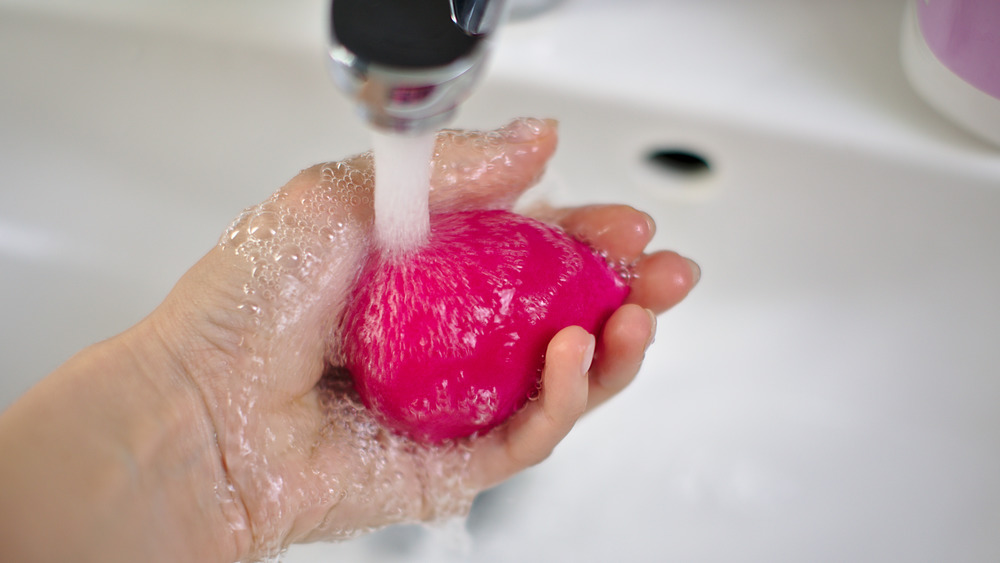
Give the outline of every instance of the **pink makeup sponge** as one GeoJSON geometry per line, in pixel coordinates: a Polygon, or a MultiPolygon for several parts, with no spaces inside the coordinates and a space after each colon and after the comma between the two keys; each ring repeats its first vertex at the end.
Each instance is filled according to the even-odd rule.
{"type": "Polygon", "coordinates": [[[548,341],[561,329],[574,324],[596,334],[610,315],[621,306],[629,291],[626,281],[589,247],[554,227],[504,210],[477,210],[432,215],[430,241],[415,252],[397,256],[373,253],[362,268],[341,324],[345,367],[351,372],[362,401],[384,425],[420,441],[434,443],[487,431],[503,422],[537,391],[548,341]]]}

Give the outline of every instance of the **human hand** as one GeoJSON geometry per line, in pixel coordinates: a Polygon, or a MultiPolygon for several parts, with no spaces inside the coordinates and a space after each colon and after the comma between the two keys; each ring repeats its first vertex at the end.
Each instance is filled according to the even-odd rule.
{"type": "MultiPolygon", "coordinates": [[[[217,510],[217,519],[177,518],[205,528],[198,533],[217,537],[224,554],[242,560],[265,556],[295,542],[348,537],[392,523],[436,519],[466,512],[475,494],[546,458],[582,414],[623,389],[635,376],[655,329],[655,316],[680,301],[697,281],[698,268],[672,251],[643,254],[655,228],[650,217],[627,206],[608,205],[538,211],[540,217],[591,243],[613,261],[632,265],[631,293],[626,303],[611,316],[597,340],[578,327],[562,329],[548,345],[540,395],[506,423],[483,436],[440,446],[420,445],[380,428],[358,401],[346,374],[338,366],[338,321],[371,235],[373,171],[370,154],[306,169],[265,202],[241,214],[216,246],[179,281],[161,306],[138,325],[115,340],[143,363],[142,372],[160,394],[181,396],[185,422],[177,433],[209,468],[185,479],[187,490],[165,491],[179,499],[196,491],[213,491],[213,499],[198,498],[196,515],[217,510]]],[[[442,132],[438,138],[432,180],[431,205],[434,210],[509,207],[540,175],[557,142],[554,123],[521,119],[493,133],[442,132]]]]}

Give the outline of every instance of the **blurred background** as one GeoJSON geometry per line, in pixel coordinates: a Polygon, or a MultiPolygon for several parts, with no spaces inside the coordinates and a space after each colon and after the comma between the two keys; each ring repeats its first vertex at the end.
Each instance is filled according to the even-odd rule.
{"type": "MultiPolygon", "coordinates": [[[[857,2],[700,0],[566,0],[501,28],[487,78],[459,110],[455,127],[495,127],[520,114],[558,118],[561,124],[560,150],[535,195],[562,204],[622,201],[650,212],[659,224],[654,246],[673,248],[700,262],[704,279],[687,301],[665,316],[641,374],[629,391],[583,421],[547,462],[482,497],[466,526],[393,528],[353,542],[293,548],[285,561],[769,561],[1000,561],[1000,350],[994,343],[1000,331],[1000,151],[962,130],[921,100],[906,79],[899,56],[904,0],[857,2]]],[[[303,167],[367,150],[367,131],[325,72],[327,4],[319,1],[0,0],[0,387],[1,409],[80,348],[129,327],[156,306],[179,276],[213,245],[239,211],[265,198],[303,167]]]]}

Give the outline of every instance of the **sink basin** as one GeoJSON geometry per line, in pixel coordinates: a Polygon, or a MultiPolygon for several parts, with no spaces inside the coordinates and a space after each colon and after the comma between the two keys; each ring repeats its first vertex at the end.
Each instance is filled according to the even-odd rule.
{"type": "MultiPolygon", "coordinates": [[[[511,61],[531,46],[526,37],[556,24],[560,10],[576,23],[601,16],[597,3],[582,0],[510,31],[520,46],[499,50],[496,70],[463,108],[456,126],[493,127],[516,115],[552,116],[561,120],[561,147],[537,193],[557,203],[626,202],[649,212],[659,224],[654,246],[674,248],[699,261],[705,276],[688,300],[664,317],[639,378],[627,392],[585,419],[547,462],[482,497],[469,520],[471,540],[462,550],[419,528],[395,528],[344,544],[294,547],[284,561],[438,561],[448,557],[484,561],[1000,561],[1000,320],[1000,157],[920,106],[895,70],[872,91],[858,88],[838,99],[836,81],[816,80],[834,110],[809,119],[825,102],[791,87],[786,110],[778,102],[742,113],[715,93],[701,104],[690,103],[698,87],[670,90],[659,82],[640,92],[625,85],[583,88],[593,77],[562,81],[579,59],[545,77],[536,64],[519,75],[511,61]]],[[[326,78],[321,50],[44,10],[10,4],[0,9],[0,312],[0,409],[80,348],[128,327],[154,308],[181,274],[211,247],[238,211],[264,198],[301,168],[366,149],[367,134],[326,78]]],[[[692,22],[701,16],[677,7],[692,22]]]]}

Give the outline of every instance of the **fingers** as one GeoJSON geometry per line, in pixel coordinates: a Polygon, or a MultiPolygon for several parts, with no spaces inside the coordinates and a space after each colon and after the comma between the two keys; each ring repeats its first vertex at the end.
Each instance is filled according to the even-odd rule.
{"type": "Polygon", "coordinates": [[[666,311],[681,301],[699,281],[701,273],[699,266],[694,262],[672,251],[660,251],[643,257],[636,263],[632,270],[631,290],[626,302],[636,304],[651,310],[657,314],[666,311]]]}
{"type": "Polygon", "coordinates": [[[550,342],[547,350],[540,397],[510,419],[508,423],[478,440],[470,462],[470,475],[477,487],[488,488],[522,470],[544,460],[567,434],[582,414],[604,402],[631,383],[640,369],[645,353],[655,334],[656,325],[655,312],[661,312],[680,301],[698,280],[700,273],[696,264],[671,251],[641,257],[636,266],[637,277],[628,301],[606,321],[599,343],[581,327],[569,327],[559,332],[550,342]]]}
{"type": "Polygon", "coordinates": [[[656,322],[653,312],[634,304],[627,304],[618,309],[605,324],[590,373],[590,381],[587,410],[591,410],[622,390],[633,381],[641,366],[645,353],[655,334],[656,322]]]}
{"type": "Polygon", "coordinates": [[[626,205],[592,205],[576,208],[572,208],[554,212],[552,219],[573,237],[584,241],[601,250],[613,262],[631,264],[641,257],[643,251],[655,233],[655,223],[649,215],[626,205]]]}
{"type": "Polygon", "coordinates": [[[626,205],[594,205],[583,207],[548,211],[547,220],[554,221],[574,237],[588,242],[605,254],[610,261],[632,266],[631,290],[626,303],[608,319],[601,335],[591,371],[588,410],[594,408],[625,388],[635,377],[655,332],[656,322],[655,315],[673,307],[687,295],[700,278],[700,268],[693,262],[674,252],[663,251],[647,255],[643,251],[655,233],[655,224],[650,216],[626,205]]]}
{"type": "Polygon", "coordinates": [[[431,207],[436,211],[475,208],[510,208],[518,197],[538,180],[557,145],[556,121],[521,118],[495,131],[483,132],[471,132],[447,130],[439,133],[436,146],[431,180],[431,207]]]}
{"type": "Polygon", "coordinates": [[[471,462],[470,473],[481,488],[487,488],[530,466],[537,464],[549,456],[557,444],[564,438],[588,406],[588,373],[595,350],[595,338],[580,327],[572,326],[561,331],[549,342],[542,378],[542,388],[538,399],[530,403],[504,426],[487,435],[478,442],[471,462]]]}
{"type": "Polygon", "coordinates": [[[696,263],[674,252],[666,251],[644,254],[645,248],[655,233],[655,224],[649,215],[626,205],[591,205],[582,207],[547,211],[539,218],[557,223],[571,236],[589,243],[604,254],[613,263],[632,265],[631,292],[627,302],[639,305],[656,313],[660,313],[674,306],[683,299],[700,279],[700,268],[696,263]]]}

